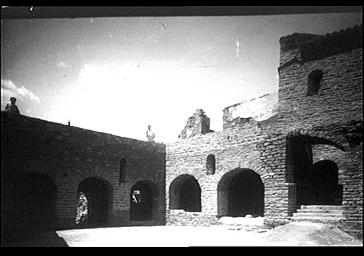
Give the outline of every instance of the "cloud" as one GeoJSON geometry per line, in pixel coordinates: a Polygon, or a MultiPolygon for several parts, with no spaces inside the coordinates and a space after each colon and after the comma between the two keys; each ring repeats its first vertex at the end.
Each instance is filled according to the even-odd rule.
{"type": "Polygon", "coordinates": [[[5,79],[1,79],[1,83],[2,107],[5,106],[8,101],[10,97],[16,97],[16,98],[24,101],[25,100],[29,100],[33,102],[38,102],[39,104],[40,100],[39,97],[36,95],[31,91],[23,86],[20,87],[16,85],[10,80],[5,79]]]}
{"type": "Polygon", "coordinates": [[[64,62],[63,61],[59,61],[57,64],[57,67],[64,68],[69,68],[70,66],[64,62]]]}

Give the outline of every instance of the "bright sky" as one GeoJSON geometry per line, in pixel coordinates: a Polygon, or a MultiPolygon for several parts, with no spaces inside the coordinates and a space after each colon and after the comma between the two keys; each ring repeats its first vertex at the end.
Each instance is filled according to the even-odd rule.
{"type": "Polygon", "coordinates": [[[279,38],[297,32],[304,33],[325,34],[362,23],[362,13],[341,13],[339,14],[320,14],[256,16],[196,17],[144,17],[1,20],[1,77],[2,111],[12,95],[18,98],[17,104],[22,114],[29,116],[65,124],[70,120],[71,125],[84,128],[142,140],[146,140],[145,132],[150,123],[159,143],[176,141],[187,120],[198,108],[202,108],[211,120],[211,130],[222,130],[222,109],[230,105],[278,90],[279,38]]]}

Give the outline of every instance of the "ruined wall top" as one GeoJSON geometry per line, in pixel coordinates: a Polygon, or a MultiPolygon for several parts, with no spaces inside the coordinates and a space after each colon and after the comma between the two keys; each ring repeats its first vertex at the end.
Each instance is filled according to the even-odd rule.
{"type": "Polygon", "coordinates": [[[223,111],[223,130],[246,122],[250,122],[250,120],[260,121],[265,120],[271,117],[277,113],[278,103],[278,93],[272,93],[270,94],[266,94],[256,98],[226,107],[223,111]]]}
{"type": "Polygon", "coordinates": [[[358,25],[356,26],[324,35],[316,35],[304,33],[296,33],[286,36],[280,38],[281,51],[280,58],[280,64],[281,66],[289,61],[291,61],[296,58],[299,62],[303,63],[309,61],[316,60],[362,47],[362,25],[358,25]]]}
{"type": "Polygon", "coordinates": [[[180,139],[184,139],[192,137],[198,135],[205,134],[214,131],[210,130],[210,118],[206,116],[203,110],[201,109],[197,109],[193,115],[189,117],[185,126],[178,137],[180,139]]]}
{"type": "Polygon", "coordinates": [[[282,51],[286,51],[298,48],[304,43],[308,41],[311,41],[317,39],[321,37],[320,35],[317,35],[305,33],[293,33],[293,34],[285,36],[280,38],[279,43],[280,41],[280,50],[282,51]]]}

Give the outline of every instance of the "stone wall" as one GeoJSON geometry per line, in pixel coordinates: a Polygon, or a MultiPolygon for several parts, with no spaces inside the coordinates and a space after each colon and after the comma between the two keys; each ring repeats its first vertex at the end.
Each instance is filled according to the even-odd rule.
{"type": "Polygon", "coordinates": [[[218,220],[216,216],[199,212],[186,212],[182,210],[169,210],[167,216],[167,225],[186,226],[206,226],[217,225],[219,224],[217,220],[218,220]]]}
{"type": "Polygon", "coordinates": [[[350,161],[347,162],[346,169],[343,174],[343,202],[342,202],[345,219],[343,222],[343,229],[359,236],[362,237],[363,227],[363,169],[362,160],[363,162],[362,142],[359,146],[353,147],[349,149],[346,153],[347,157],[350,161]]]}
{"type": "MultiPolygon", "coordinates": [[[[57,185],[57,198],[56,207],[58,228],[75,226],[75,222],[77,199],[77,189],[81,181],[88,177],[97,177],[110,185],[112,191],[110,199],[111,203],[107,226],[114,226],[129,225],[130,190],[135,183],[142,180],[150,182],[155,185],[159,193],[157,200],[158,208],[153,220],[153,224],[165,224],[165,145],[150,142],[146,142],[60,124],[23,116],[8,116],[3,111],[1,115],[2,135],[2,195],[3,209],[11,209],[12,189],[23,174],[30,172],[38,172],[43,173],[50,177],[57,185]],[[124,157],[127,161],[125,182],[119,182],[119,163],[124,157]]],[[[5,218],[12,214],[8,213],[5,218]]]]}
{"type": "MultiPolygon", "coordinates": [[[[354,28],[319,37],[294,45],[286,51],[281,44],[281,59],[287,61],[285,65],[282,61],[279,69],[278,114],[274,120],[268,120],[265,126],[278,133],[286,134],[296,130],[313,131],[312,137],[326,138],[332,145],[314,145],[312,149],[313,163],[323,158],[334,161],[339,166],[339,181],[343,186],[343,199],[342,203],[345,217],[344,223],[353,229],[360,230],[358,226],[362,224],[362,158],[357,157],[361,151],[359,145],[362,141],[363,100],[362,73],[362,48],[361,27],[354,28]],[[308,77],[313,70],[321,70],[323,75],[317,95],[307,96],[308,84],[308,77]],[[292,51],[298,52],[296,61],[288,61],[292,56],[286,57],[292,51]],[[311,55],[323,47],[330,48],[319,54],[311,55]],[[355,130],[355,135],[351,134],[350,130],[355,130]],[[343,43],[346,47],[340,47],[343,43]]],[[[295,34],[290,36],[290,40],[296,39],[295,34]]]]}
{"type": "MultiPolygon", "coordinates": [[[[249,122],[245,122],[226,130],[197,136],[191,138],[168,144],[166,148],[166,199],[167,209],[169,209],[169,196],[170,186],[173,181],[181,175],[186,174],[194,176],[199,183],[201,188],[202,214],[206,214],[217,217],[219,204],[218,197],[218,185],[223,176],[233,170],[240,168],[253,170],[259,175],[263,183],[265,190],[265,199],[264,215],[267,216],[277,217],[288,216],[289,208],[288,196],[290,188],[290,184],[286,183],[284,166],[285,162],[285,140],[280,137],[267,137],[256,121],[252,120],[249,122]],[[206,175],[206,157],[211,154],[215,155],[216,161],[216,171],[214,175],[206,175]]],[[[173,216],[173,223],[177,222],[176,218],[181,218],[182,223],[191,217],[188,215],[184,216],[184,212],[179,212],[179,214],[173,216]]]]}
{"type": "Polygon", "coordinates": [[[310,40],[305,42],[300,46],[301,58],[302,62],[305,62],[315,60],[322,59],[326,57],[350,51],[354,49],[362,48],[362,25],[358,25],[353,27],[331,33],[321,36],[314,40],[310,40]]]}
{"type": "MultiPolygon", "coordinates": [[[[297,208],[297,185],[292,178],[292,169],[287,151],[287,140],[293,136],[311,142],[307,144],[309,151],[308,164],[311,165],[323,158],[334,161],[339,166],[339,180],[344,189],[342,203],[345,217],[344,222],[346,226],[358,227],[362,222],[362,163],[360,143],[362,143],[362,50],[355,42],[356,47],[346,48],[341,51],[327,51],[325,55],[312,58],[306,54],[303,60],[301,54],[309,49],[308,45],[315,41],[314,45],[326,42],[327,36],[300,34],[294,34],[281,39],[281,56],[279,69],[278,113],[265,120],[257,121],[248,115],[234,118],[231,111],[241,104],[235,104],[224,109],[224,131],[202,134],[167,145],[166,150],[166,203],[168,211],[169,197],[169,186],[179,175],[190,174],[196,178],[201,188],[202,214],[217,216],[218,212],[219,198],[218,184],[224,175],[237,168],[251,169],[260,175],[264,185],[264,215],[268,224],[286,223],[297,208]],[[317,95],[307,96],[309,74],[315,70],[322,70],[323,75],[317,95]],[[216,175],[206,175],[206,157],[212,153],[216,159],[216,175]]],[[[170,217],[172,223],[191,221],[188,213],[179,212],[170,217]]]]}
{"type": "Polygon", "coordinates": [[[307,62],[301,65],[296,63],[279,71],[279,100],[278,111],[280,116],[283,116],[284,120],[287,124],[297,124],[307,126],[315,126],[329,123],[347,121],[354,119],[362,119],[362,96],[362,49],[356,49],[349,52],[328,57],[321,60],[307,62]],[[311,72],[316,69],[323,70],[323,78],[321,82],[319,91],[317,95],[307,96],[308,82],[308,77],[311,72]]]}
{"type": "Polygon", "coordinates": [[[179,137],[179,141],[167,145],[136,140],[55,123],[24,116],[9,116],[2,113],[2,222],[9,220],[14,210],[12,206],[14,185],[23,174],[31,172],[45,173],[57,184],[57,200],[56,207],[58,227],[74,227],[76,210],[78,185],[87,177],[97,177],[110,185],[111,192],[108,226],[171,224],[176,225],[216,225],[220,207],[226,198],[221,199],[220,182],[232,173],[250,170],[258,174],[264,188],[264,215],[268,224],[285,223],[296,209],[297,185],[292,177],[292,165],[287,144],[291,137],[309,141],[307,148],[311,155],[307,158],[313,163],[324,159],[334,161],[339,167],[339,181],[343,188],[342,204],[344,216],[343,228],[360,231],[362,220],[363,186],[362,149],[362,48],[356,46],[328,52],[315,58],[306,54],[309,49],[327,41],[331,37],[302,34],[294,34],[281,39],[281,56],[279,69],[278,112],[267,119],[258,121],[248,115],[234,117],[233,109],[242,105],[236,104],[224,110],[224,131],[214,132],[210,130],[210,120],[200,108],[189,118],[179,137]],[[187,212],[177,209],[169,210],[171,183],[183,174],[195,177],[201,189],[201,212],[187,212]],[[130,190],[138,180],[154,185],[159,193],[155,201],[158,205],[152,221],[130,221],[130,190]],[[315,70],[321,70],[323,74],[318,94],[307,96],[309,74],[315,70]],[[206,162],[209,155],[215,156],[215,174],[208,173],[206,162]],[[125,181],[120,181],[119,163],[121,159],[127,159],[125,181]]]}
{"type": "Polygon", "coordinates": [[[362,48],[362,25],[358,25],[356,26],[324,35],[316,35],[304,33],[296,33],[286,36],[280,38],[280,66],[283,65],[296,57],[299,62],[303,63],[309,61],[321,59],[355,49],[362,48]]]}
{"type": "MultiPolygon", "coordinates": [[[[286,223],[297,208],[296,201],[297,186],[289,176],[290,172],[288,164],[287,145],[287,139],[291,136],[303,136],[309,138],[314,143],[320,142],[322,144],[312,144],[311,164],[324,159],[333,161],[339,166],[339,182],[343,187],[343,202],[344,214],[350,215],[350,223],[361,223],[362,221],[359,216],[362,210],[362,195],[360,191],[361,183],[360,178],[362,174],[359,146],[351,146],[345,135],[345,130],[352,130],[351,126],[358,126],[352,123],[340,123],[333,125],[310,127],[310,129],[299,129],[293,130],[287,127],[283,122],[274,119],[269,121],[257,122],[253,120],[241,123],[223,131],[206,134],[168,144],[166,150],[166,199],[167,211],[169,207],[169,191],[172,181],[181,175],[186,174],[194,176],[199,183],[201,188],[202,214],[212,218],[218,216],[218,189],[219,183],[224,175],[237,168],[245,168],[253,170],[260,175],[264,185],[264,215],[268,224],[286,223]],[[206,175],[206,159],[209,154],[213,154],[216,159],[216,175],[206,175]],[[282,131],[277,133],[271,131],[282,131]]],[[[172,224],[188,222],[192,218],[190,213],[182,212],[167,214],[167,220],[172,224]]],[[[357,133],[361,133],[358,129],[357,133]]]]}

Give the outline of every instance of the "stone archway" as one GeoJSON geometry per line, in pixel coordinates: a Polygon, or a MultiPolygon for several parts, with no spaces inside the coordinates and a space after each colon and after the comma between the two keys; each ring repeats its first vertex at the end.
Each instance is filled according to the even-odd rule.
{"type": "Polygon", "coordinates": [[[250,169],[238,168],[226,173],[221,179],[218,185],[218,215],[222,216],[243,217],[247,215],[258,216],[264,216],[264,186],[260,177],[257,173],[250,169]]]}
{"type": "Polygon", "coordinates": [[[190,175],[185,174],[179,176],[171,183],[169,191],[170,195],[170,200],[169,209],[182,209],[187,212],[201,212],[201,190],[200,186],[198,182],[194,177],[190,175]]]}
{"type": "Polygon", "coordinates": [[[88,177],[80,182],[77,192],[77,198],[78,203],[77,208],[76,223],[80,226],[94,227],[107,225],[108,221],[108,217],[110,209],[112,189],[110,184],[105,180],[99,178],[93,177],[88,177]]]}
{"type": "Polygon", "coordinates": [[[143,221],[151,220],[157,217],[158,210],[159,208],[158,203],[158,199],[159,195],[158,190],[155,184],[149,181],[140,181],[136,183],[131,189],[130,198],[130,220],[134,220],[143,221]]]}
{"type": "Polygon", "coordinates": [[[296,188],[294,206],[299,207],[302,205],[341,205],[342,199],[342,186],[338,184],[338,167],[336,163],[330,160],[321,160],[313,164],[313,147],[320,146],[320,150],[316,149],[316,158],[324,159],[332,155],[342,154],[344,148],[332,141],[323,138],[298,135],[287,137],[287,156],[286,160],[287,168],[287,181],[295,184],[296,188]]]}
{"type": "Polygon", "coordinates": [[[17,179],[14,188],[14,195],[13,202],[15,206],[15,222],[14,228],[21,229],[21,232],[30,233],[37,233],[54,229],[56,224],[56,209],[57,187],[54,181],[46,175],[38,172],[30,172],[17,179]]]}

